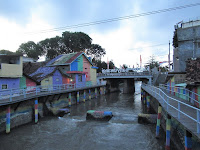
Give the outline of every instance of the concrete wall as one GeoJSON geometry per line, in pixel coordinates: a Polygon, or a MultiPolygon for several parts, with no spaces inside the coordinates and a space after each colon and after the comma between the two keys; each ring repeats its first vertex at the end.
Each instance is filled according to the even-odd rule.
{"type": "Polygon", "coordinates": [[[198,45],[198,44],[200,41],[200,26],[192,26],[194,27],[183,28],[179,28],[177,29],[178,45],[178,50],[174,49],[175,52],[173,53],[175,54],[174,59],[174,71],[177,72],[184,72],[186,67],[186,63],[185,61],[189,58],[196,57],[200,57],[200,48],[198,45]],[[178,61],[177,59],[178,57],[178,61]],[[177,64],[177,68],[176,66],[177,64]]]}

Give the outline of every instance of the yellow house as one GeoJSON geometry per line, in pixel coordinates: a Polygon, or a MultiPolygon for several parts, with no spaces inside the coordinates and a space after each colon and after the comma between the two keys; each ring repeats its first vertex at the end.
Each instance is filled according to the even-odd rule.
{"type": "Polygon", "coordinates": [[[0,55],[0,77],[2,77],[7,78],[5,77],[13,78],[17,78],[22,77],[23,74],[22,69],[23,71],[22,55],[0,55]]]}
{"type": "Polygon", "coordinates": [[[93,85],[97,84],[97,80],[96,77],[97,75],[96,74],[98,67],[96,67],[92,66],[90,70],[90,77],[92,84],[93,85]]]}

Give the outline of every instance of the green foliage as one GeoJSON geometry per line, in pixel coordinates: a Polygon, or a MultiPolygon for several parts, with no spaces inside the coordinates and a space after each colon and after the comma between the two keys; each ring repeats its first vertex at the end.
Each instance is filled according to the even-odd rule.
{"type": "Polygon", "coordinates": [[[129,67],[125,64],[123,64],[122,67],[123,68],[125,69],[129,67]]]}
{"type": "Polygon", "coordinates": [[[66,48],[64,51],[68,52],[66,53],[72,52],[76,52],[85,51],[85,50],[90,48],[91,46],[92,39],[86,34],[82,32],[69,32],[67,31],[62,33],[62,41],[66,48]]]}
{"type": "Polygon", "coordinates": [[[148,62],[148,65],[145,65],[146,70],[149,66],[151,70],[152,69],[155,67],[159,68],[157,69],[159,70],[160,68],[161,72],[167,72],[168,71],[168,67],[167,66],[161,67],[163,66],[160,66],[159,62],[155,60],[154,56],[151,56],[148,62]]]}
{"type": "MultiPolygon", "coordinates": [[[[101,73],[102,71],[102,69],[107,69],[107,63],[105,61],[97,60],[93,59],[93,64],[97,66],[98,67],[97,72],[97,73],[101,73]]],[[[111,62],[110,60],[109,65],[109,69],[114,69],[115,67],[115,66],[112,60],[111,62]]]]}
{"type": "Polygon", "coordinates": [[[92,39],[86,34],[82,32],[71,32],[65,31],[67,32],[63,32],[61,37],[59,36],[54,37],[52,38],[48,38],[44,40],[43,40],[36,44],[32,41],[30,41],[26,43],[21,44],[18,50],[17,49],[17,53],[21,53],[27,55],[25,56],[31,57],[37,59],[39,55],[40,56],[45,55],[47,59],[52,59],[61,54],[66,54],[70,53],[83,51],[88,55],[93,58],[100,59],[101,57],[102,56],[106,54],[106,51],[100,45],[96,44],[92,44],[92,39]]]}
{"type": "Polygon", "coordinates": [[[38,44],[41,48],[42,46],[43,51],[46,55],[47,60],[48,59],[52,59],[61,54],[62,54],[63,51],[62,38],[58,36],[52,38],[48,38],[44,40],[39,42],[38,44]]]}
{"type": "Polygon", "coordinates": [[[173,46],[174,48],[178,47],[178,43],[177,30],[174,31],[173,40],[173,46]]]}
{"type": "Polygon", "coordinates": [[[8,55],[15,54],[14,52],[7,50],[2,49],[1,51],[0,49],[0,54],[4,54],[8,55]]]}
{"type": "Polygon", "coordinates": [[[92,44],[90,48],[86,50],[86,54],[93,58],[95,57],[97,59],[101,59],[101,56],[104,56],[106,54],[105,49],[103,49],[100,45],[96,44],[92,44]]]}
{"type": "Polygon", "coordinates": [[[23,54],[24,54],[28,57],[36,59],[39,59],[39,56],[42,56],[44,54],[43,50],[40,46],[36,44],[32,41],[28,41],[27,43],[22,43],[19,47],[19,48],[16,52],[16,53],[23,54]]]}

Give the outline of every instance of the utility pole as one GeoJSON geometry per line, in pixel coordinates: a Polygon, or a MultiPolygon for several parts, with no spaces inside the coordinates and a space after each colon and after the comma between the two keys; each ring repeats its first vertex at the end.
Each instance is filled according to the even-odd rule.
{"type": "Polygon", "coordinates": [[[170,70],[170,39],[169,42],[169,53],[168,58],[169,68],[169,72],[170,70]]]}

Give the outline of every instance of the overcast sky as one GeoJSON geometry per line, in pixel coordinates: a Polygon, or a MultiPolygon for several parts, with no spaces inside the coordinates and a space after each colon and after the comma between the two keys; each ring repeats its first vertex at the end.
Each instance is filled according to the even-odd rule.
{"type": "MultiPolygon", "coordinates": [[[[174,27],[175,24],[183,20],[185,22],[194,19],[200,18],[200,4],[199,6],[161,13],[140,17],[101,24],[88,26],[77,28],[73,28],[61,30],[54,32],[49,32],[41,33],[41,30],[45,30],[50,29],[97,21],[139,14],[147,12],[186,5],[199,2],[199,0],[120,0],[15,0],[17,1],[9,0],[0,0],[0,49],[4,49],[13,51],[17,50],[20,44],[29,41],[38,42],[47,38],[53,37],[57,35],[61,36],[62,32],[67,31],[77,32],[81,31],[86,33],[93,39],[93,43],[101,45],[106,50],[106,54],[102,60],[113,60],[118,67],[123,64],[134,66],[140,62],[140,54],[142,56],[143,65],[148,61],[150,56],[154,55],[157,61],[168,61],[167,56],[169,49],[168,42],[172,42],[174,27]],[[30,32],[34,32],[36,34],[30,34],[30,32]],[[162,45],[160,46],[153,46],[155,45],[162,45]]],[[[173,49],[171,45],[171,60],[172,58],[173,49]]]]}

